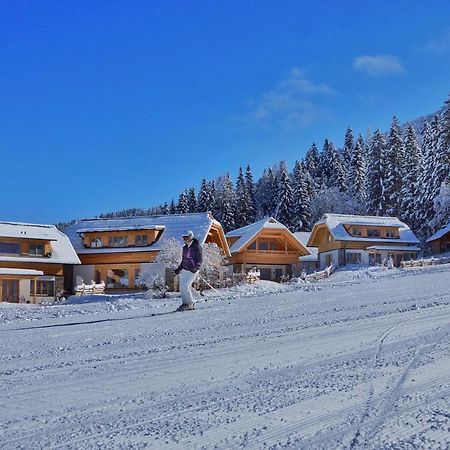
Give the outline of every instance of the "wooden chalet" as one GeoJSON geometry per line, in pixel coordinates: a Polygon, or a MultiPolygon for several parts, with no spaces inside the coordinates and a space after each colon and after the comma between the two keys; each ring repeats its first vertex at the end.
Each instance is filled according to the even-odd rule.
{"type": "Polygon", "coordinates": [[[31,303],[40,303],[53,300],[65,290],[65,282],[72,271],[72,265],[81,264],[68,238],[53,225],[45,225],[10,222],[0,222],[0,301],[31,303]]]}
{"type": "Polygon", "coordinates": [[[314,225],[307,246],[318,247],[319,263],[321,269],[333,263],[336,267],[353,264],[367,265],[380,265],[391,256],[395,266],[399,266],[402,260],[415,259],[420,249],[418,239],[407,225],[394,217],[358,216],[352,215],[325,214],[321,220],[314,225]]]}
{"type": "Polygon", "coordinates": [[[140,289],[139,276],[147,270],[151,270],[151,266],[165,241],[169,239],[177,239],[182,246],[181,237],[183,232],[188,229],[193,231],[195,236],[201,244],[208,243],[216,243],[222,250],[225,256],[229,256],[229,248],[221,225],[208,213],[197,213],[193,214],[179,214],[144,217],[134,217],[107,219],[83,219],[73,224],[65,230],[75,249],[81,261],[81,265],[74,268],[74,286],[83,282],[105,282],[107,290],[112,291],[140,289]]]}
{"type": "Polygon", "coordinates": [[[426,243],[430,244],[432,254],[450,253],[450,223],[443,227],[427,239],[426,243]]]}
{"type": "Polygon", "coordinates": [[[291,277],[298,267],[299,257],[310,254],[305,247],[286,226],[271,217],[229,232],[226,236],[230,249],[231,257],[229,262],[233,267],[233,273],[246,273],[255,267],[259,270],[261,279],[279,281],[284,277],[291,277]]]}

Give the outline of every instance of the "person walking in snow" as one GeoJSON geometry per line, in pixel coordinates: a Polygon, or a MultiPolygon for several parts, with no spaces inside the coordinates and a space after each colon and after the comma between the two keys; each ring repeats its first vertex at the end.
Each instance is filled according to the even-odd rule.
{"type": "Polygon", "coordinates": [[[177,310],[182,311],[192,310],[195,309],[191,287],[198,274],[202,261],[202,248],[198,240],[194,236],[193,232],[190,230],[185,231],[182,236],[185,243],[184,247],[183,247],[182,260],[178,268],[174,272],[176,274],[180,274],[180,290],[182,301],[182,303],[177,310]]]}

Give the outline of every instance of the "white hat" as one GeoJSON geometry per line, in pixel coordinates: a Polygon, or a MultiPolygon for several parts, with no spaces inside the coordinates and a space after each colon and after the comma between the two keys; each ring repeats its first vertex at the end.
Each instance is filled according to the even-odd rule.
{"type": "Polygon", "coordinates": [[[182,237],[193,237],[194,235],[193,231],[191,230],[186,230],[182,235],[182,237]]]}

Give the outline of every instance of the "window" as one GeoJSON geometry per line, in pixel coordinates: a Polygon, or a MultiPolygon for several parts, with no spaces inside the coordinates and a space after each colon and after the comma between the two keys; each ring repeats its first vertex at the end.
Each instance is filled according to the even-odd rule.
{"type": "Polygon", "coordinates": [[[380,237],[381,233],[380,234],[380,230],[376,229],[368,229],[367,232],[367,236],[370,237],[380,237]]]}
{"type": "Polygon", "coordinates": [[[107,269],[107,275],[106,288],[128,288],[129,284],[128,279],[129,281],[129,275],[127,269],[107,269]]]}
{"type": "Polygon", "coordinates": [[[259,244],[259,250],[269,250],[269,243],[265,241],[260,241],[259,244]]]}
{"type": "Polygon", "coordinates": [[[256,250],[256,241],[255,241],[251,243],[248,247],[249,250],[256,250]]]}
{"type": "Polygon", "coordinates": [[[20,254],[21,252],[21,245],[18,243],[0,242],[0,253],[3,254],[20,254]]]}
{"type": "Polygon", "coordinates": [[[141,279],[140,281],[141,272],[139,268],[136,268],[135,270],[134,285],[135,287],[139,287],[142,286],[141,279]]]}
{"type": "Polygon", "coordinates": [[[381,254],[379,253],[370,253],[369,256],[369,265],[373,266],[376,265],[381,265],[381,254]]]}
{"type": "Polygon", "coordinates": [[[361,264],[361,255],[360,253],[348,252],[346,254],[346,263],[349,264],[361,264]]]}
{"type": "Polygon", "coordinates": [[[90,244],[91,248],[97,248],[102,247],[102,242],[100,238],[98,237],[97,237],[93,239],[92,240],[90,244]]]}
{"type": "Polygon", "coordinates": [[[352,228],[352,235],[355,236],[361,236],[361,230],[358,228],[352,228]]]}
{"type": "Polygon", "coordinates": [[[396,236],[395,232],[391,230],[387,230],[389,231],[386,231],[386,238],[395,238],[396,236]]]}
{"type": "Polygon", "coordinates": [[[148,244],[148,236],[146,235],[136,235],[135,244],[137,246],[147,246],[148,244]]]}
{"type": "Polygon", "coordinates": [[[110,236],[109,239],[109,246],[112,247],[123,247],[128,245],[128,236],[122,236],[124,235],[120,236],[110,236]]]}
{"type": "MultiPolygon", "coordinates": [[[[36,285],[36,295],[39,296],[43,296],[54,297],[55,288],[54,287],[55,284],[54,281],[42,280],[37,280],[36,285]]],[[[35,281],[31,279],[30,286],[30,293],[32,297],[34,294],[35,285],[35,281]]]]}
{"type": "Polygon", "coordinates": [[[29,246],[28,254],[33,255],[44,255],[44,245],[42,244],[34,244],[30,243],[29,246]]]}

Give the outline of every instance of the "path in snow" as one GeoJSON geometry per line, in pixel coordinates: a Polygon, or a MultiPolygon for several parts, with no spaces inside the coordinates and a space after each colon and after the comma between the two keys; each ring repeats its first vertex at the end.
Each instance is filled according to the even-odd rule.
{"type": "Polygon", "coordinates": [[[381,276],[365,271],[350,274],[340,273],[319,285],[321,290],[306,292],[301,290],[233,300],[229,303],[218,299],[199,304],[198,311],[150,317],[152,313],[172,310],[178,300],[148,301],[142,298],[92,304],[62,305],[47,308],[1,305],[0,400],[0,440],[2,449],[29,448],[181,448],[449,448],[450,420],[450,266],[442,266],[434,269],[403,271],[381,276]]]}

